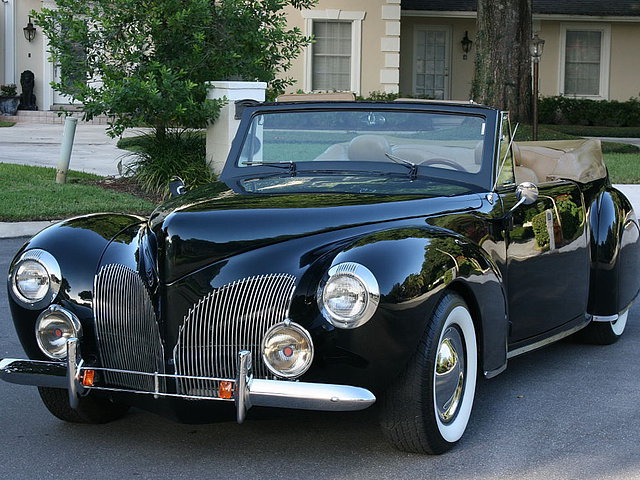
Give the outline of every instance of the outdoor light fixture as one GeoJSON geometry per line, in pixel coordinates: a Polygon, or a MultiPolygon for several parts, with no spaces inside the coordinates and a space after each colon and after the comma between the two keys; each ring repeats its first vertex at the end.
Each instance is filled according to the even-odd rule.
{"type": "Polygon", "coordinates": [[[36,32],[37,31],[33,24],[31,20],[31,16],[29,16],[29,20],[27,26],[23,28],[24,35],[26,39],[30,42],[35,38],[36,32]]]}
{"type": "Polygon", "coordinates": [[[535,142],[538,138],[538,102],[539,80],[539,64],[543,51],[545,40],[540,38],[536,32],[530,43],[530,51],[533,64],[533,94],[532,96],[533,116],[532,135],[535,142]]]}
{"type": "Polygon", "coordinates": [[[539,62],[541,56],[544,48],[545,40],[539,38],[538,33],[536,33],[531,41],[530,46],[530,51],[534,62],[539,62]]]}
{"type": "Polygon", "coordinates": [[[467,59],[467,55],[469,52],[473,44],[473,41],[469,39],[468,35],[468,31],[465,31],[464,37],[461,41],[462,49],[464,53],[463,58],[465,60],[467,59]]]}

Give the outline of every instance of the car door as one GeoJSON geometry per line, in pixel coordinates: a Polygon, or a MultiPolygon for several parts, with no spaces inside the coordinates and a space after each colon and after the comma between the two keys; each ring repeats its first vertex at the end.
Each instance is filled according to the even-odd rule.
{"type": "MultiPolygon", "coordinates": [[[[536,201],[529,205],[518,205],[511,213],[506,224],[506,280],[510,328],[509,343],[514,344],[547,333],[577,318],[584,318],[587,306],[589,278],[589,258],[586,214],[582,192],[578,184],[568,180],[543,178],[536,183],[539,193],[536,201]]],[[[501,160],[506,158],[499,179],[498,189],[506,212],[510,210],[517,204],[516,184],[526,178],[526,171],[514,164],[513,148],[509,148],[510,140],[510,128],[506,115],[503,119],[503,133],[501,140],[501,160]]]]}

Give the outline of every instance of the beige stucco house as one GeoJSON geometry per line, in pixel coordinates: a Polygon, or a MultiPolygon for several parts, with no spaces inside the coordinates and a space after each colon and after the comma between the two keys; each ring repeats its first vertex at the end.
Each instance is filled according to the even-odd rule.
{"type": "MultiPolygon", "coordinates": [[[[468,54],[463,51],[462,39],[475,40],[476,0],[320,0],[315,8],[302,11],[291,9],[286,12],[289,24],[315,36],[316,40],[294,63],[289,75],[298,81],[289,91],[351,91],[365,96],[374,91],[418,95],[447,99],[469,99],[475,51],[472,43],[468,54]]],[[[640,95],[640,0],[533,0],[534,29],[546,42],[540,65],[540,92],[544,96],[561,95],[599,99],[624,100],[640,95]]],[[[47,60],[46,41],[39,29],[31,42],[27,40],[23,32],[32,9],[55,6],[55,0],[0,0],[0,83],[19,83],[20,72],[28,69],[35,73],[36,81],[35,92],[40,110],[57,109],[69,104],[68,100],[54,92],[49,85],[56,77],[56,69],[47,60]]]]}
{"type": "MultiPolygon", "coordinates": [[[[288,11],[289,22],[318,39],[295,64],[291,74],[299,80],[296,87],[305,91],[324,90],[350,90],[366,96],[371,91],[392,92],[446,99],[469,99],[475,57],[473,43],[467,54],[463,49],[463,40],[475,40],[477,0],[321,0],[312,11],[288,11]]],[[[543,96],[563,95],[597,99],[626,100],[640,95],[640,55],[637,49],[640,44],[640,0],[533,0],[533,31],[545,40],[544,53],[540,63],[540,91],[543,96]]]]}

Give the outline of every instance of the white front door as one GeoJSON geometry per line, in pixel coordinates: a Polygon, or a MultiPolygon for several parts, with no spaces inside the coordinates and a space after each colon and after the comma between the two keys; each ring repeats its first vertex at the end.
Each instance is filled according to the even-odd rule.
{"type": "Polygon", "coordinates": [[[415,31],[414,40],[414,59],[413,92],[416,96],[425,96],[432,99],[449,99],[450,85],[449,75],[451,35],[451,28],[447,26],[418,26],[415,31]]]}

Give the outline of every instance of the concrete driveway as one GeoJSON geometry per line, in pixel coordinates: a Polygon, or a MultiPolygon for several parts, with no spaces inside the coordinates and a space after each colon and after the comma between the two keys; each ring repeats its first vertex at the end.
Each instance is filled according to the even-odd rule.
{"type": "MultiPolygon", "coordinates": [[[[0,128],[0,162],[51,167],[56,167],[59,157],[64,125],[18,123],[12,127],[6,128],[0,128]]],[[[126,160],[127,151],[121,150],[116,147],[117,140],[106,136],[106,126],[86,124],[78,122],[70,164],[70,169],[93,173],[104,176],[118,175],[117,163],[122,159],[126,160]]],[[[141,134],[134,130],[125,132],[125,136],[131,136],[141,134]]]]}

